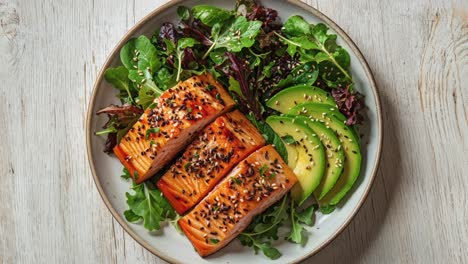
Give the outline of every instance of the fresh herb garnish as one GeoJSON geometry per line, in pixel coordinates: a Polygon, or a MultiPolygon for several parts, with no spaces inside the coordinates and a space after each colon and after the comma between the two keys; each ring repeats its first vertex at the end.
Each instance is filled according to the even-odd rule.
{"type": "Polygon", "coordinates": [[[191,162],[188,162],[184,164],[184,170],[185,168],[186,172],[191,165],[191,162]]]}
{"type": "Polygon", "coordinates": [[[233,182],[237,184],[237,185],[241,185],[242,184],[242,180],[239,179],[233,176],[231,178],[233,182]]]}
{"type": "Polygon", "coordinates": [[[158,127],[154,127],[156,128],[149,128],[146,132],[146,134],[145,137],[147,141],[151,135],[151,134],[155,134],[160,132],[160,128],[158,127]]]}
{"type": "Polygon", "coordinates": [[[268,168],[268,165],[265,164],[261,166],[259,170],[259,174],[261,177],[265,177],[265,174],[268,168]]]}
{"type": "Polygon", "coordinates": [[[268,178],[270,180],[274,179],[276,177],[277,173],[276,172],[272,172],[268,178]]]}
{"type": "Polygon", "coordinates": [[[210,242],[213,244],[218,244],[219,242],[219,240],[218,239],[210,238],[210,242]]]}

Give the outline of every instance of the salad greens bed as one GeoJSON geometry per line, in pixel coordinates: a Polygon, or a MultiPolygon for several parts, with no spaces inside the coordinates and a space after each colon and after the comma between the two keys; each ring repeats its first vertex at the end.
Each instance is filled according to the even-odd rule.
{"type": "MultiPolygon", "coordinates": [[[[353,89],[353,81],[349,72],[350,58],[348,52],[337,44],[337,35],[329,34],[326,24],[310,24],[299,16],[291,16],[282,24],[275,10],[258,5],[252,0],[239,0],[234,10],[226,10],[213,6],[201,5],[190,8],[180,6],[177,10],[180,21],[176,24],[166,22],[149,38],[143,35],[130,40],[120,51],[122,66],[107,69],[104,78],[116,88],[122,105],[112,105],[101,110],[97,114],[108,114],[109,120],[97,135],[107,135],[105,151],[109,153],[136,121],[146,108],[163,92],[177,83],[192,76],[208,72],[227,88],[237,103],[237,107],[246,115],[265,137],[267,143],[273,144],[287,163],[287,153],[283,141],[264,120],[275,111],[265,106],[265,102],[275,94],[285,88],[301,84],[319,87],[329,92],[334,98],[341,113],[345,115],[347,126],[361,123],[363,118],[360,112],[364,107],[362,96],[353,89]]],[[[272,241],[279,239],[278,231],[280,227],[288,228],[289,234],[285,240],[300,244],[307,242],[304,225],[312,225],[316,205],[298,206],[286,195],[282,200],[254,219],[248,228],[238,237],[243,245],[248,246],[272,259],[280,258],[281,253],[272,246],[272,241]]],[[[124,214],[129,222],[142,222],[145,228],[151,231],[161,229],[161,222],[169,220],[176,224],[178,216],[158,189],[149,181],[138,185],[133,182],[132,191],[126,194],[129,209],[124,214]]],[[[125,168],[123,178],[132,179],[125,168]]]]}

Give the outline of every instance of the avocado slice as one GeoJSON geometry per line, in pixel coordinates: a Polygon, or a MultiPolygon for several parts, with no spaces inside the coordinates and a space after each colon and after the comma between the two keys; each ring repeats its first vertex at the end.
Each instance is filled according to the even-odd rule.
{"type": "Polygon", "coordinates": [[[338,204],[339,202],[353,186],[359,175],[360,171],[362,158],[358,141],[353,131],[353,129],[345,125],[343,121],[339,120],[332,111],[324,109],[322,104],[312,103],[304,103],[292,108],[289,112],[289,114],[309,116],[308,117],[314,120],[322,122],[336,133],[341,143],[344,150],[345,159],[343,172],[333,188],[321,199],[319,201],[320,206],[332,206],[338,204]]]}
{"type": "Polygon", "coordinates": [[[285,143],[286,148],[288,152],[288,165],[292,168],[298,179],[298,183],[291,189],[291,195],[294,200],[300,204],[304,202],[314,191],[319,185],[324,175],[326,163],[326,159],[324,147],[316,133],[305,124],[307,118],[302,116],[295,117],[285,116],[270,116],[265,120],[277,134],[282,138],[285,143]]]}
{"type": "MultiPolygon", "coordinates": [[[[301,85],[297,85],[285,89],[281,91],[274,95],[271,99],[267,101],[266,105],[271,108],[284,114],[287,114],[291,108],[303,103],[309,102],[312,103],[317,103],[317,107],[319,107],[321,111],[329,111],[333,113],[340,121],[346,121],[347,119],[338,109],[334,100],[327,92],[319,88],[313,86],[301,85]]],[[[357,128],[353,126],[353,132],[358,140],[359,138],[357,128]]]]}
{"type": "Polygon", "coordinates": [[[343,166],[345,159],[344,152],[341,144],[339,140],[334,131],[326,127],[326,125],[321,122],[317,121],[313,121],[309,119],[306,119],[306,124],[316,132],[325,148],[325,152],[327,161],[324,176],[321,181],[314,193],[315,198],[318,200],[322,199],[332,188],[340,177],[343,170],[343,166]]]}
{"type": "Polygon", "coordinates": [[[319,88],[313,86],[303,85],[296,85],[282,90],[269,99],[266,104],[269,107],[278,111],[282,113],[286,113],[293,107],[299,104],[306,102],[313,102],[322,103],[330,106],[331,107],[336,107],[336,103],[332,97],[325,91],[319,88]]]}

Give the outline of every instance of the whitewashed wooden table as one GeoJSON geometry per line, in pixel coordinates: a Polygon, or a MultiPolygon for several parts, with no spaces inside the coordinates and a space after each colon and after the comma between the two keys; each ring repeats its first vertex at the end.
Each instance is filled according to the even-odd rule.
{"type": "MultiPolygon", "coordinates": [[[[159,0],[0,0],[0,263],[164,263],[133,241],[114,220],[101,200],[92,180],[85,151],[85,115],[94,80],[107,55],[124,33],[142,17],[165,1],[159,0]]],[[[383,155],[378,175],[368,199],[348,228],[333,242],[306,263],[468,263],[468,128],[467,124],[468,90],[468,0],[423,1],[327,0],[306,1],[335,20],[358,44],[374,71],[381,95],[385,133],[383,155]]]]}

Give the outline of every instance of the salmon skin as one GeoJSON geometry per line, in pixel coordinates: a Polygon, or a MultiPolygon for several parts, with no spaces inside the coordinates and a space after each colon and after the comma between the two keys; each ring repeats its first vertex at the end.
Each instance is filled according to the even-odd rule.
{"type": "Polygon", "coordinates": [[[113,150],[115,154],[127,169],[137,184],[145,181],[159,171],[193,140],[197,133],[219,116],[229,111],[234,107],[235,103],[222,86],[210,75],[195,76],[177,84],[177,85],[161,94],[159,98],[155,99],[154,104],[149,107],[113,150]]]}
{"type": "Polygon", "coordinates": [[[248,226],[254,216],[261,213],[285,195],[297,181],[296,177],[292,171],[284,162],[273,146],[269,145],[254,152],[236,166],[219,185],[202,200],[193,210],[178,221],[180,226],[199,254],[203,257],[214,253],[226,245],[248,226]]]}
{"type": "Polygon", "coordinates": [[[263,146],[265,142],[262,136],[258,131],[242,113],[236,110],[217,118],[213,123],[205,128],[183,154],[168,170],[157,183],[158,187],[171,204],[174,209],[180,214],[182,214],[199,202],[218,182],[226,176],[233,167],[254,151],[263,146]]]}

